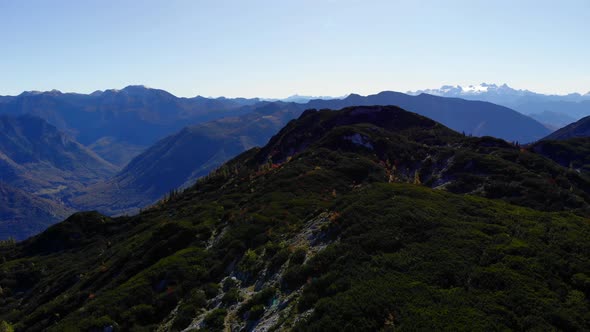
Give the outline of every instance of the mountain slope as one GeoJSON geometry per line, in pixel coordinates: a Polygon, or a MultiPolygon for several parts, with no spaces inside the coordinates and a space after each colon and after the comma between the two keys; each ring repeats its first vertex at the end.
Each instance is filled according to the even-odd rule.
{"type": "Polygon", "coordinates": [[[478,136],[491,135],[514,141],[536,140],[548,133],[547,129],[537,122],[509,109],[488,103],[423,95],[416,97],[394,92],[383,92],[376,95],[367,96],[351,95],[341,100],[315,100],[305,104],[283,103],[268,103],[258,104],[248,109],[245,115],[217,120],[186,128],[177,134],[162,140],[139,156],[114,178],[108,181],[89,188],[86,193],[75,198],[75,203],[82,209],[98,210],[109,215],[135,212],[161,198],[171,190],[194,183],[197,178],[204,175],[227,160],[251,147],[264,145],[271,136],[290,120],[298,116],[306,108],[339,108],[358,105],[400,105],[407,109],[432,118],[456,130],[478,136]]]}
{"type": "Polygon", "coordinates": [[[34,116],[27,115],[19,117],[0,116],[0,181],[9,187],[3,192],[0,219],[0,233],[22,239],[33,234],[32,230],[40,231],[46,226],[63,218],[73,210],[66,202],[69,197],[91,183],[108,178],[116,172],[117,168],[99,157],[91,151],[43,120],[34,116]]]}
{"type": "Polygon", "coordinates": [[[94,185],[86,189],[84,194],[74,198],[73,202],[81,208],[97,210],[107,214],[133,213],[142,207],[150,205],[171,191],[193,184],[198,178],[205,175],[229,159],[250,148],[263,145],[288,121],[300,113],[300,107],[294,104],[268,103],[240,117],[230,117],[185,128],[178,133],[163,139],[131,161],[123,170],[110,180],[94,185]]]}
{"type": "Polygon", "coordinates": [[[531,149],[538,153],[543,155],[553,160],[563,166],[577,171],[586,173],[590,172],[590,117],[585,117],[578,121],[570,124],[562,128],[557,130],[543,139],[531,145],[531,149]]]}
{"type": "Polygon", "coordinates": [[[252,330],[338,331],[353,326],[356,331],[395,330],[584,330],[590,327],[588,296],[590,261],[587,178],[534,153],[497,139],[465,137],[429,119],[392,107],[355,107],[339,111],[308,111],[274,136],[266,147],[245,152],[182,193],[175,194],[135,217],[109,218],[96,213],[80,213],[19,245],[6,244],[0,252],[6,261],[0,265],[0,283],[3,291],[0,318],[14,323],[17,330],[181,330],[186,328],[252,330]],[[564,195],[559,200],[538,193],[564,195]]]}
{"type": "Polygon", "coordinates": [[[114,145],[115,151],[108,151],[106,146],[99,150],[104,158],[114,162],[124,163],[134,157],[138,146],[145,148],[160,139],[175,132],[188,125],[232,115],[241,114],[240,107],[257,103],[259,99],[233,99],[221,98],[213,99],[201,97],[189,98],[179,98],[163,90],[147,88],[142,86],[129,86],[121,90],[98,91],[89,95],[69,93],[62,93],[58,91],[42,92],[26,92],[0,103],[0,114],[10,114],[14,115],[31,114],[42,118],[73,137],[86,146],[97,144],[102,139],[109,138],[119,145],[114,145]],[[121,147],[132,146],[125,158],[109,158],[114,153],[121,153],[121,147]]]}
{"type": "Polygon", "coordinates": [[[590,197],[587,193],[590,188],[589,178],[563,168],[540,155],[501,140],[490,137],[474,138],[459,134],[432,120],[392,107],[350,107],[339,112],[327,111],[307,111],[295,122],[291,122],[269,142],[258,157],[258,162],[270,161],[280,163],[302,150],[307,149],[313,141],[318,141],[328,148],[337,150],[343,147],[356,146],[365,147],[369,153],[386,165],[386,173],[392,178],[410,182],[418,180],[421,184],[458,193],[469,193],[491,198],[500,198],[513,203],[542,210],[578,209],[587,210],[590,197]],[[387,130],[382,132],[377,130],[347,133],[346,126],[350,123],[367,123],[387,130]],[[421,128],[417,132],[414,127],[421,128]]]}
{"type": "Polygon", "coordinates": [[[576,117],[565,114],[552,111],[544,111],[542,112],[529,114],[529,116],[533,118],[543,124],[551,130],[553,131],[576,121],[576,117]]]}
{"type": "Polygon", "coordinates": [[[107,175],[113,172],[116,168],[71,138],[62,133],[42,119],[28,115],[18,117],[0,116],[0,151],[9,159],[19,165],[25,165],[35,163],[47,163],[57,168],[80,173],[85,172],[87,177],[98,177],[107,175]]]}
{"type": "Polygon", "coordinates": [[[578,93],[574,93],[566,95],[548,95],[537,93],[527,90],[520,90],[514,89],[505,84],[501,85],[481,83],[480,85],[464,87],[458,86],[444,86],[439,89],[431,89],[409,92],[411,94],[417,95],[421,93],[426,93],[446,97],[453,97],[474,100],[479,100],[486,101],[505,106],[532,117],[538,120],[552,128],[558,128],[568,123],[570,123],[590,114],[590,94],[582,95],[578,93]]]}
{"type": "Polygon", "coordinates": [[[385,91],[378,94],[364,97],[357,95],[351,95],[342,100],[332,100],[326,101],[318,100],[312,101],[308,104],[308,108],[325,108],[338,109],[351,106],[374,105],[395,105],[416,113],[429,117],[457,131],[478,136],[492,136],[511,141],[517,141],[522,143],[533,142],[549,134],[549,130],[535,120],[505,107],[485,102],[440,97],[426,94],[415,96],[389,91],[385,91]]]}
{"type": "Polygon", "coordinates": [[[582,137],[590,137],[590,116],[588,116],[557,130],[544,138],[544,140],[562,140],[571,138],[582,137]]]}

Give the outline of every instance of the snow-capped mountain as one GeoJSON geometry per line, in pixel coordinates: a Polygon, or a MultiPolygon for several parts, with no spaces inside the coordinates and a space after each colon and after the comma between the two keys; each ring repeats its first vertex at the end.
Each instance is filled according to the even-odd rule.
{"type": "Polygon", "coordinates": [[[461,86],[445,85],[437,89],[427,89],[407,92],[410,94],[417,94],[424,93],[441,96],[450,97],[460,97],[465,98],[472,97],[485,98],[489,96],[500,97],[510,99],[526,97],[536,97],[553,100],[581,101],[586,99],[590,99],[590,92],[584,95],[577,93],[573,93],[566,95],[547,95],[534,92],[529,90],[515,89],[506,84],[498,85],[496,84],[482,83],[477,85],[461,86]]]}
{"type": "Polygon", "coordinates": [[[553,129],[581,118],[590,115],[590,92],[583,95],[579,93],[573,93],[565,95],[547,95],[527,90],[515,89],[505,84],[499,85],[486,83],[482,83],[478,85],[461,86],[446,85],[436,89],[430,89],[414,91],[409,91],[408,94],[417,95],[423,93],[446,97],[453,97],[474,100],[486,101],[508,107],[525,114],[529,115],[544,124],[549,128],[553,129]]]}
{"type": "Polygon", "coordinates": [[[513,95],[525,95],[536,94],[528,90],[517,90],[510,87],[506,84],[500,85],[484,83],[477,85],[470,85],[465,87],[458,85],[455,86],[451,85],[445,85],[437,89],[430,89],[407,92],[410,94],[416,94],[425,93],[435,95],[451,97],[455,97],[479,95],[493,93],[497,94],[498,93],[513,95]]]}

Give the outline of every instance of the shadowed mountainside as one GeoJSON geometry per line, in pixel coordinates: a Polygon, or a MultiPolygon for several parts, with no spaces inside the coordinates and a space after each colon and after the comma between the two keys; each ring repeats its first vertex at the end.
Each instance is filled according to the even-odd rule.
{"type": "Polygon", "coordinates": [[[563,140],[571,138],[586,137],[590,137],[590,116],[588,116],[557,130],[544,138],[542,140],[563,140]]]}
{"type": "Polygon", "coordinates": [[[0,116],[0,182],[3,182],[4,189],[1,194],[0,232],[2,237],[12,236],[21,239],[36,233],[51,224],[62,219],[75,210],[65,202],[74,194],[84,189],[86,185],[108,178],[116,172],[117,168],[104,160],[88,149],[43,120],[30,115],[25,115],[20,117],[0,116]]]}
{"type": "Polygon", "coordinates": [[[241,117],[231,117],[184,128],[178,133],[160,141],[130,162],[120,173],[108,180],[89,187],[84,193],[73,200],[74,204],[82,208],[95,209],[107,214],[135,213],[142,207],[148,206],[173,190],[191,185],[200,177],[204,176],[227,160],[252,147],[264,145],[270,137],[278,131],[284,123],[300,114],[300,107],[295,104],[269,103],[241,117]]]}
{"type": "Polygon", "coordinates": [[[342,100],[311,100],[307,107],[319,109],[325,108],[338,109],[351,106],[390,105],[395,105],[433,119],[457,131],[476,136],[492,136],[504,139],[508,141],[515,141],[523,143],[533,142],[547,135],[550,131],[537,121],[508,108],[487,102],[467,100],[456,98],[448,98],[425,94],[414,96],[396,92],[386,91],[365,97],[353,94],[342,100]]]}
{"type": "Polygon", "coordinates": [[[179,98],[163,90],[147,88],[143,86],[129,86],[121,90],[113,90],[97,91],[91,94],[62,93],[56,90],[47,92],[26,92],[14,97],[4,97],[0,105],[0,114],[10,114],[14,115],[31,114],[42,118],[87,146],[97,147],[95,152],[100,153],[103,158],[122,167],[139,152],[162,138],[175,132],[188,125],[232,115],[241,114],[240,107],[257,103],[259,99],[250,99],[206,98],[198,96],[193,98],[179,98]],[[112,144],[106,145],[100,143],[107,138],[112,144]]]}

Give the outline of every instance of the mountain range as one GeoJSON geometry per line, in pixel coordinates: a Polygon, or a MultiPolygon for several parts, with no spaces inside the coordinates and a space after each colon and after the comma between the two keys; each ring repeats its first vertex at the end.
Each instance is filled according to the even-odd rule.
{"type": "MultiPolygon", "coordinates": [[[[129,86],[121,90],[97,91],[89,95],[56,92],[25,92],[18,96],[0,97],[0,112],[7,119],[21,119],[16,127],[28,127],[28,144],[40,137],[52,135],[61,139],[44,141],[45,146],[37,147],[37,151],[46,151],[45,159],[33,162],[7,157],[3,158],[2,174],[5,191],[12,197],[28,197],[17,205],[6,195],[3,218],[4,225],[22,225],[18,227],[4,227],[1,236],[23,239],[62,219],[74,211],[95,210],[111,216],[135,213],[174,191],[191,186],[198,178],[205,176],[228,160],[253,147],[265,145],[278,130],[307,109],[338,109],[351,106],[374,105],[396,105],[438,121],[456,131],[475,136],[493,136],[521,144],[538,140],[548,135],[551,131],[538,122],[513,110],[487,102],[441,97],[425,94],[415,96],[389,91],[367,96],[353,94],[341,99],[314,99],[303,103],[262,101],[257,98],[178,98],[165,91],[138,86],[129,86]],[[78,149],[67,153],[55,152],[64,150],[61,140],[78,149]],[[85,162],[76,170],[69,167],[75,160],[85,162]],[[30,211],[42,211],[32,218],[30,211]],[[52,134],[43,131],[51,127],[52,134]],[[68,155],[70,159],[58,156],[68,155]]],[[[16,130],[5,130],[6,143],[24,139],[16,130]]],[[[20,153],[18,149],[10,145],[2,145],[0,154],[20,153]]]]}
{"type": "Polygon", "coordinates": [[[550,132],[539,123],[510,109],[487,102],[466,100],[457,98],[444,98],[427,94],[421,94],[416,96],[390,91],[385,91],[374,95],[364,96],[353,94],[342,100],[317,100],[311,101],[307,104],[307,108],[328,108],[337,109],[350,106],[373,105],[395,105],[431,118],[457,131],[476,136],[492,136],[511,141],[526,143],[540,139],[550,132]]]}
{"type": "Polygon", "coordinates": [[[478,85],[470,85],[466,87],[446,85],[438,89],[429,89],[407,92],[410,94],[415,94],[424,93],[444,96],[465,98],[476,97],[480,100],[492,101],[493,98],[498,98],[505,102],[514,103],[519,101],[519,99],[535,97],[547,100],[560,101],[558,100],[577,102],[586,100],[590,100],[590,92],[585,94],[575,93],[564,95],[547,95],[534,92],[529,90],[515,89],[505,84],[500,85],[487,83],[482,83],[478,85]]]}
{"type": "Polygon", "coordinates": [[[97,91],[91,94],[62,93],[56,90],[45,92],[24,92],[18,96],[8,97],[0,97],[0,114],[20,115],[29,114],[40,117],[86,146],[91,147],[106,160],[120,167],[124,166],[138,153],[160,139],[181,129],[185,126],[226,116],[239,114],[238,107],[257,103],[259,99],[248,99],[206,98],[198,96],[193,98],[179,98],[163,90],[149,88],[142,86],[129,86],[119,90],[97,91]]]}
{"type": "Polygon", "coordinates": [[[354,106],[339,110],[306,110],[279,130],[264,146],[243,152],[184,190],[175,192],[138,215],[113,218],[94,212],[79,213],[21,243],[5,242],[0,247],[0,320],[12,322],[17,330],[36,331],[103,330],[246,330],[338,331],[352,327],[356,331],[397,330],[539,330],[586,330],[590,325],[590,245],[586,239],[590,236],[590,178],[586,171],[564,166],[534,149],[534,144],[526,146],[487,136],[478,138],[457,132],[438,122],[394,106],[354,106]]]}
{"type": "Polygon", "coordinates": [[[590,115],[590,92],[585,94],[573,93],[566,95],[548,95],[537,93],[527,90],[522,90],[514,89],[505,84],[501,85],[482,83],[478,85],[471,85],[467,87],[446,85],[438,89],[430,89],[414,91],[407,93],[416,95],[422,93],[426,93],[439,96],[488,101],[496,104],[505,106],[532,117],[548,126],[551,130],[555,130],[581,118],[590,115]]]}
{"type": "Polygon", "coordinates": [[[132,160],[125,168],[112,178],[95,184],[89,187],[80,195],[73,200],[74,204],[82,209],[98,210],[109,215],[116,215],[124,213],[135,213],[141,208],[148,206],[174,190],[192,185],[199,178],[206,175],[226,161],[251,148],[262,145],[286,123],[301,113],[301,107],[293,103],[269,103],[259,105],[243,116],[225,118],[187,127],[175,134],[161,140],[132,160]]]}
{"type": "Polygon", "coordinates": [[[285,124],[309,108],[327,108],[336,109],[356,105],[399,105],[414,112],[431,117],[456,130],[477,136],[493,135],[513,141],[527,142],[539,139],[550,132],[536,121],[509,109],[489,103],[437,97],[429,95],[411,96],[394,92],[383,92],[376,95],[365,96],[351,95],[343,99],[327,100],[312,100],[305,104],[275,102],[261,103],[248,108],[245,115],[237,117],[229,117],[188,127],[176,134],[163,139],[131,161],[124,169],[111,179],[92,185],[82,194],[77,196],[73,201],[76,206],[84,210],[96,210],[109,215],[116,215],[124,213],[133,213],[161,198],[172,190],[192,185],[196,179],[207,174],[227,160],[244,151],[255,146],[262,146],[285,124]]]}

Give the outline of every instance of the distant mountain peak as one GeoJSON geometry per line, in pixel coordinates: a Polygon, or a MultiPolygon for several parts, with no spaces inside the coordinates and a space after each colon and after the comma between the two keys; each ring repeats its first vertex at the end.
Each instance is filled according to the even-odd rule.
{"type": "Polygon", "coordinates": [[[34,95],[38,95],[44,93],[41,91],[35,90],[32,90],[28,91],[24,91],[20,94],[17,96],[25,96],[34,95]]]}
{"type": "Polygon", "coordinates": [[[129,85],[122,89],[122,91],[135,91],[146,90],[150,90],[152,89],[144,85],[129,85]]]}
{"type": "Polygon", "coordinates": [[[487,83],[483,82],[477,85],[470,85],[466,86],[456,85],[444,85],[437,89],[427,89],[423,90],[409,91],[408,94],[417,95],[421,93],[425,93],[433,95],[452,97],[470,96],[486,94],[486,93],[514,95],[530,95],[535,93],[528,90],[518,90],[511,87],[504,83],[500,85],[492,83],[487,83]]]}
{"type": "Polygon", "coordinates": [[[516,89],[511,87],[505,83],[501,84],[487,83],[483,82],[476,85],[469,85],[465,86],[459,85],[444,85],[439,88],[433,89],[428,89],[412,91],[408,91],[407,93],[413,95],[419,95],[420,93],[424,93],[447,97],[457,97],[470,99],[487,97],[491,98],[495,98],[499,96],[504,97],[542,97],[565,98],[572,100],[587,99],[590,95],[589,91],[585,96],[578,93],[571,93],[563,95],[553,94],[546,95],[526,89],[516,89]]]}
{"type": "Polygon", "coordinates": [[[132,95],[142,95],[156,91],[160,91],[159,90],[150,88],[145,86],[146,85],[129,85],[118,91],[120,92],[132,95]]]}
{"type": "Polygon", "coordinates": [[[156,96],[168,98],[176,98],[175,96],[165,90],[148,87],[144,85],[129,85],[120,90],[114,89],[104,91],[116,95],[125,95],[129,96],[142,98],[147,97],[156,97],[156,96]]]}
{"type": "MultiPolygon", "coordinates": [[[[358,98],[364,97],[359,94],[354,93],[350,93],[346,98],[348,100],[358,98]]],[[[383,93],[382,91],[381,93],[383,93]]]]}
{"type": "Polygon", "coordinates": [[[61,91],[56,89],[53,89],[47,92],[45,92],[45,94],[52,95],[61,95],[62,93],[61,91]]]}
{"type": "Polygon", "coordinates": [[[115,89],[97,90],[89,95],[98,96],[105,94],[117,94],[121,93],[134,94],[141,94],[146,92],[147,91],[152,90],[156,90],[147,87],[144,85],[129,85],[121,89],[115,89]]]}
{"type": "Polygon", "coordinates": [[[48,91],[40,91],[36,90],[26,91],[22,92],[19,96],[29,96],[42,95],[46,95],[55,96],[64,94],[59,90],[55,89],[52,90],[48,91]]]}
{"type": "Polygon", "coordinates": [[[260,98],[261,101],[268,101],[272,102],[276,101],[289,102],[299,103],[301,104],[309,102],[311,100],[322,100],[343,99],[345,98],[349,95],[339,96],[341,97],[323,96],[314,96],[306,95],[294,94],[290,96],[285,98],[260,98]]]}

